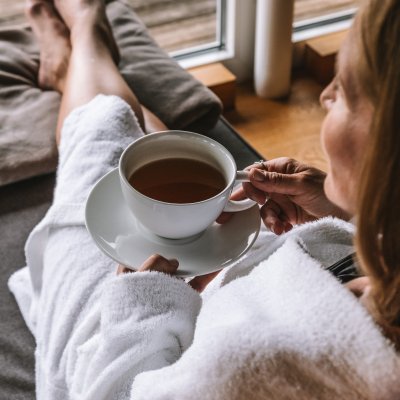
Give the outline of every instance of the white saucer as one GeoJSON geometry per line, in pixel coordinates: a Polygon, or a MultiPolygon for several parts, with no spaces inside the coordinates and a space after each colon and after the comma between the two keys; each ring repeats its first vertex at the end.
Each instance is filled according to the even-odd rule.
{"type": "Polygon", "coordinates": [[[257,237],[260,229],[260,218],[257,206],[238,213],[227,223],[223,225],[214,224],[201,234],[193,238],[179,240],[167,239],[156,236],[141,225],[126,206],[121,192],[118,169],[116,168],[100,179],[93,188],[87,200],[85,215],[87,229],[100,249],[107,255],[119,263],[136,269],[151,255],[156,253],[168,258],[175,258],[179,260],[178,276],[185,277],[201,275],[212,272],[227,266],[237,259],[250,249],[257,237]]]}

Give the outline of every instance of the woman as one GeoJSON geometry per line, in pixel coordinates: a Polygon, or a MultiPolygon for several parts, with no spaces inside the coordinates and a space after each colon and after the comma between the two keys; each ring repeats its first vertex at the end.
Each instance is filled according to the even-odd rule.
{"type": "MultiPolygon", "coordinates": [[[[324,183],[325,195],[350,216],[356,216],[358,232],[356,236],[357,253],[364,276],[349,284],[358,296],[369,291],[365,299],[367,307],[387,335],[399,349],[400,343],[400,273],[399,210],[400,190],[397,184],[400,167],[400,145],[399,132],[400,120],[396,111],[399,105],[400,93],[397,59],[400,28],[400,2],[372,2],[361,12],[341,49],[338,59],[336,77],[321,95],[321,105],[328,111],[321,130],[322,144],[329,163],[327,176],[324,183]]],[[[269,163],[271,171],[286,172],[278,175],[254,171],[252,185],[245,185],[248,196],[256,200],[265,200],[265,191],[289,195],[292,201],[287,204],[287,199],[279,197],[278,202],[270,201],[261,209],[267,225],[279,233],[296,223],[325,215],[331,211],[315,208],[324,204],[324,200],[315,201],[314,195],[301,180],[308,177],[298,173],[303,167],[295,163],[273,161],[269,163]]]]}
{"type": "MultiPolygon", "coordinates": [[[[28,8],[31,23],[41,45],[40,82],[62,93],[58,136],[60,161],[53,205],[44,219],[33,231],[26,245],[27,267],[13,275],[9,283],[26,321],[36,338],[36,382],[38,399],[193,399],[337,398],[356,399],[400,398],[400,358],[395,349],[400,344],[399,322],[399,189],[397,185],[400,157],[397,108],[400,92],[397,61],[400,43],[400,5],[397,0],[371,1],[360,13],[340,53],[336,78],[320,97],[328,113],[322,128],[322,141],[329,163],[328,175],[288,159],[273,160],[251,168],[251,180],[237,196],[247,195],[260,203],[262,220],[279,236],[274,241],[271,233],[264,232],[251,256],[213,281],[207,288],[203,298],[186,283],[172,276],[179,264],[154,255],[139,268],[140,273],[129,273],[121,266],[119,276],[112,276],[113,263],[98,251],[84,228],[83,211],[86,197],[94,183],[114,166],[124,147],[143,133],[144,118],[139,104],[114,65],[118,55],[100,0],[48,1],[38,0],[28,8]],[[350,291],[322,268],[341,252],[353,233],[352,225],[336,218],[306,223],[328,215],[357,219],[357,254],[364,277],[349,282],[350,291]]],[[[191,286],[201,291],[213,276],[191,281],[191,286]]]]}

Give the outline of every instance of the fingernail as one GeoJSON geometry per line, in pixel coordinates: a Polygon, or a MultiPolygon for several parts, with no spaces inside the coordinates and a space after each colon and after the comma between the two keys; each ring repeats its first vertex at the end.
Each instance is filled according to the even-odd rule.
{"type": "Polygon", "coordinates": [[[286,223],[285,226],[285,232],[288,232],[293,229],[293,227],[290,223],[286,223]]]}
{"type": "Polygon", "coordinates": [[[178,267],[179,265],[179,263],[177,259],[171,259],[169,260],[171,265],[174,267],[178,267]]]}
{"type": "Polygon", "coordinates": [[[257,169],[253,169],[253,171],[252,176],[254,180],[258,182],[262,182],[265,181],[265,176],[261,171],[257,169]]]}
{"type": "Polygon", "coordinates": [[[284,232],[283,228],[277,221],[274,225],[272,231],[273,229],[274,234],[279,236],[280,235],[284,232]]]}

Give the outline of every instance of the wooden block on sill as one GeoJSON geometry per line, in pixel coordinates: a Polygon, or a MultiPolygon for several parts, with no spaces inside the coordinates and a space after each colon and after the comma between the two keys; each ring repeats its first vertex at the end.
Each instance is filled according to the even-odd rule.
{"type": "Polygon", "coordinates": [[[221,62],[188,69],[188,72],[215,93],[221,100],[225,111],[233,109],[235,106],[236,84],[236,78],[221,62]]]}
{"type": "Polygon", "coordinates": [[[305,63],[307,69],[318,82],[324,85],[328,84],[332,79],[335,72],[335,63],[336,55],[347,32],[348,31],[343,31],[323,36],[306,41],[305,52],[305,63]]]}

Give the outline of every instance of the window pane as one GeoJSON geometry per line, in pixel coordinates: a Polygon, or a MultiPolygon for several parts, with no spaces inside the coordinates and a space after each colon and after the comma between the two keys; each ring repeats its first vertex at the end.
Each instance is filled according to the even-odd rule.
{"type": "Polygon", "coordinates": [[[151,34],[162,48],[169,52],[214,43],[219,40],[218,36],[217,17],[217,0],[180,0],[176,1],[166,0],[128,0],[138,14],[149,29],[151,34]]]}
{"type": "MultiPolygon", "coordinates": [[[[223,0],[127,0],[148,27],[152,35],[163,49],[169,52],[178,50],[182,50],[202,45],[213,44],[220,41],[219,12],[218,13],[219,4],[223,0]]],[[[0,28],[25,22],[24,13],[23,14],[25,0],[0,0],[0,28]]]]}
{"type": "Polygon", "coordinates": [[[305,20],[311,18],[321,17],[335,12],[344,11],[351,8],[355,7],[359,4],[359,0],[295,0],[295,18],[294,16],[295,22],[305,20]]]}

